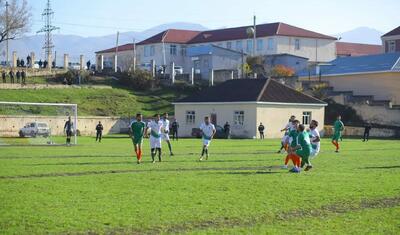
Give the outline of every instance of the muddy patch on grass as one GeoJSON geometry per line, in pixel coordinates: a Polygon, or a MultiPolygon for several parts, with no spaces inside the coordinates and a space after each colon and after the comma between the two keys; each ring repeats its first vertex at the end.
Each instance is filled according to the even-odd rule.
{"type": "Polygon", "coordinates": [[[130,174],[149,172],[187,172],[191,171],[195,172],[208,171],[234,171],[257,170],[262,170],[266,167],[228,167],[224,168],[212,167],[199,167],[197,168],[182,168],[160,169],[138,170],[115,170],[95,171],[73,172],[58,173],[36,174],[27,175],[7,176],[0,176],[0,180],[3,179],[32,179],[36,178],[57,177],[71,177],[75,176],[98,175],[115,174],[132,173],[130,174]]]}
{"type": "MultiPolygon", "coordinates": [[[[108,234],[165,234],[163,233],[172,234],[181,234],[195,230],[218,229],[237,227],[241,227],[242,228],[254,226],[258,224],[272,224],[287,221],[308,218],[314,218],[323,217],[361,211],[367,209],[379,209],[390,208],[400,206],[400,197],[396,197],[392,198],[384,198],[372,200],[363,200],[359,202],[348,202],[331,204],[323,206],[319,208],[311,209],[298,209],[276,214],[263,214],[245,219],[231,218],[227,217],[201,221],[189,222],[178,224],[173,224],[142,229],[138,229],[130,230],[117,228],[106,232],[108,234]]],[[[97,233],[90,232],[90,234],[95,234],[97,233]]]]}

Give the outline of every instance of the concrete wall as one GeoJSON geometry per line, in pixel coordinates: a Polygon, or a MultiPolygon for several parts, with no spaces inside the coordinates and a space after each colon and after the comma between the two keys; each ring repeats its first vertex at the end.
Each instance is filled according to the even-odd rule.
{"type": "Polygon", "coordinates": [[[0,90],[3,89],[9,89],[13,90],[18,89],[80,89],[84,88],[99,89],[112,89],[112,87],[111,86],[101,85],[65,85],[59,84],[61,85],[54,84],[56,85],[48,84],[28,84],[24,85],[20,84],[2,83],[0,83],[0,90]]]}
{"type": "Polygon", "coordinates": [[[385,125],[400,126],[400,109],[389,109],[388,107],[382,106],[370,106],[366,104],[352,104],[351,107],[355,109],[358,115],[362,117],[364,121],[380,124],[385,125]]]}
{"type": "Polygon", "coordinates": [[[262,105],[258,105],[257,110],[257,126],[261,121],[266,129],[265,134],[266,138],[281,138],[283,135],[283,133],[279,131],[284,128],[288,122],[291,115],[295,115],[298,120],[302,123],[303,112],[311,112],[311,119],[317,120],[319,123],[319,129],[323,131],[324,123],[324,112],[325,108],[322,106],[304,106],[300,105],[290,106],[264,104],[262,105]]]}
{"type": "MultiPolygon", "coordinates": [[[[0,136],[5,137],[18,136],[19,129],[25,126],[26,123],[35,121],[42,122],[46,122],[50,126],[52,135],[63,135],[63,130],[65,122],[67,118],[63,116],[8,116],[0,115],[0,136]]],[[[86,136],[95,134],[95,128],[99,121],[101,121],[103,125],[104,129],[103,133],[106,134],[120,133],[121,129],[126,129],[129,125],[129,119],[122,119],[118,117],[78,117],[78,129],[81,135],[86,136]]]]}
{"type": "MultiPolygon", "coordinates": [[[[322,76],[322,80],[329,82],[330,86],[334,87],[334,91],[353,91],[355,95],[373,95],[376,100],[391,100],[395,104],[400,104],[400,72],[389,72],[387,73],[361,74],[351,75],[329,76],[322,76]]],[[[309,77],[304,77],[299,79],[301,80],[307,81],[309,77]]],[[[314,80],[318,80],[318,78],[311,78],[314,80]]]]}
{"type": "MultiPolygon", "coordinates": [[[[118,67],[123,71],[128,71],[129,69],[133,64],[133,59],[134,57],[133,50],[127,50],[123,51],[120,51],[117,53],[118,57],[117,62],[117,67],[118,67]]],[[[106,53],[102,53],[96,54],[96,63],[100,63],[99,56],[99,55],[103,55],[103,69],[114,69],[115,59],[115,52],[110,52],[106,53]]]]}
{"type": "Polygon", "coordinates": [[[256,104],[211,104],[198,104],[194,105],[182,104],[175,104],[175,116],[180,125],[179,135],[185,137],[191,137],[192,128],[199,128],[200,124],[204,121],[204,116],[209,116],[213,113],[217,115],[217,125],[223,126],[227,121],[230,123],[232,136],[251,138],[255,136],[256,128],[256,104]],[[244,126],[234,125],[233,121],[234,117],[234,111],[244,111],[245,115],[244,118],[244,126]],[[195,124],[186,124],[186,111],[196,111],[195,124]]]}
{"type": "MultiPolygon", "coordinates": [[[[396,138],[400,137],[400,131],[392,130],[394,129],[378,128],[372,128],[370,132],[370,137],[383,138],[396,138]]],[[[363,136],[364,132],[364,128],[362,127],[354,127],[346,126],[344,131],[343,134],[345,136],[359,136],[359,137],[363,136]]],[[[333,127],[331,126],[325,126],[324,130],[325,134],[325,137],[331,137],[333,133],[333,127]]]]}

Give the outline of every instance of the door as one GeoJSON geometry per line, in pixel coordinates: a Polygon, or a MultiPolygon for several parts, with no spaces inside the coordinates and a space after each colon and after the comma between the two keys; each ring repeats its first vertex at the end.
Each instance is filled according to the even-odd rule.
{"type": "Polygon", "coordinates": [[[216,127],[217,123],[217,114],[212,114],[210,115],[211,117],[211,123],[215,125],[216,127]]]}

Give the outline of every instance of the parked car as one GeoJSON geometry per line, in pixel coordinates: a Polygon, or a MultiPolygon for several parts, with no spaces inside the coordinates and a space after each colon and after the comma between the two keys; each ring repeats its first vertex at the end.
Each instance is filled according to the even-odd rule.
{"type": "Polygon", "coordinates": [[[29,122],[31,123],[27,123],[24,127],[19,130],[19,136],[22,137],[27,137],[27,136],[31,137],[35,137],[40,136],[47,137],[51,135],[51,131],[49,126],[47,123],[43,122],[29,122]]]}
{"type": "MultiPolygon", "coordinates": [[[[216,133],[214,137],[215,138],[220,139],[224,139],[226,137],[225,134],[223,127],[222,127],[218,125],[215,126],[216,130],[216,133]]],[[[192,132],[191,135],[196,138],[201,138],[202,136],[200,128],[192,128],[192,132]]]]}

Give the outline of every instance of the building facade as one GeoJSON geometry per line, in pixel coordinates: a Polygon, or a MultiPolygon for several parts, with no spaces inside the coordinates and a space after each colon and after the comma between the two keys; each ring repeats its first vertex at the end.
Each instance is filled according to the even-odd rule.
{"type": "Polygon", "coordinates": [[[300,122],[308,126],[312,119],[319,121],[319,129],[322,130],[324,126],[324,109],[326,105],[324,102],[299,92],[284,85],[272,79],[237,79],[230,80],[174,103],[175,107],[175,117],[180,123],[180,135],[190,137],[193,129],[198,128],[203,121],[205,116],[209,116],[214,124],[222,127],[227,121],[231,126],[231,133],[233,138],[254,138],[258,136],[257,126],[262,122],[266,129],[265,133],[267,138],[278,138],[282,137],[281,129],[285,127],[291,115],[295,115],[300,122]]]}
{"type": "Polygon", "coordinates": [[[387,33],[381,37],[382,41],[382,44],[385,50],[385,54],[386,53],[400,52],[400,26],[387,33]]]}

